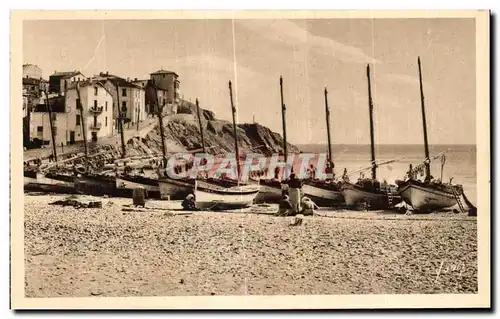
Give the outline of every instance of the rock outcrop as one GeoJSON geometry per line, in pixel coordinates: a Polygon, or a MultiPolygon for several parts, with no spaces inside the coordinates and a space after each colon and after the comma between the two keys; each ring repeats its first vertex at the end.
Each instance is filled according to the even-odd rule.
{"type": "MultiPolygon", "coordinates": [[[[167,152],[177,152],[198,150],[202,150],[202,142],[196,113],[182,113],[164,119],[164,130],[167,152]]],[[[280,134],[273,132],[268,128],[256,123],[256,124],[238,124],[236,134],[240,153],[259,153],[268,156],[282,151],[283,140],[280,134]]],[[[204,115],[202,120],[204,140],[206,151],[213,154],[235,152],[234,136],[232,123],[225,121],[215,119],[210,111],[202,110],[204,115]]],[[[155,127],[140,143],[134,142],[132,143],[143,145],[137,146],[142,148],[146,147],[157,153],[161,153],[161,141],[159,129],[155,127]]],[[[289,152],[298,152],[298,148],[288,143],[288,148],[289,152]]],[[[182,111],[189,111],[189,108],[182,111]]]]}

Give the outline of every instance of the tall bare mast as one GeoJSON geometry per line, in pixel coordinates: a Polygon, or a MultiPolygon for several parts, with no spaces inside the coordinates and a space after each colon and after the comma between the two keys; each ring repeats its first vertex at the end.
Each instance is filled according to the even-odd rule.
{"type": "Polygon", "coordinates": [[[420,85],[421,104],[422,116],[423,129],[424,137],[424,145],[426,161],[425,160],[426,176],[426,180],[427,180],[431,177],[430,170],[429,151],[426,121],[425,106],[423,88],[422,80],[421,63],[420,58],[419,56],[417,60],[418,62],[419,79],[420,85]]]}
{"type": "Polygon", "coordinates": [[[140,115],[140,106],[138,106],[137,111],[137,120],[136,127],[137,131],[139,131],[140,115]]]}
{"type": "Polygon", "coordinates": [[[57,155],[55,139],[53,126],[52,115],[52,109],[49,102],[49,98],[48,94],[46,90],[44,90],[45,96],[46,96],[45,100],[45,104],[48,112],[49,114],[49,119],[51,138],[52,140],[53,150],[54,159],[57,163],[57,155]]]}
{"type": "Polygon", "coordinates": [[[76,85],[76,89],[78,100],[77,98],[78,103],[77,107],[78,107],[80,111],[81,123],[83,139],[84,143],[85,157],[85,166],[87,170],[88,166],[88,153],[87,144],[86,127],[86,123],[82,105],[81,103],[81,99],[79,87],[79,83],[77,81],[76,85]]]}
{"type": "Polygon", "coordinates": [[[125,158],[126,154],[125,140],[124,136],[123,125],[123,116],[119,98],[120,94],[119,90],[118,81],[115,81],[115,86],[117,94],[117,107],[118,113],[119,127],[121,138],[122,159],[123,158],[125,158]]]}
{"type": "Polygon", "coordinates": [[[236,120],[236,107],[234,106],[232,90],[232,85],[231,81],[229,81],[229,85],[230,97],[232,112],[233,127],[235,146],[236,158],[237,164],[237,166],[238,182],[240,178],[240,164],[239,151],[237,135],[236,120]]]}
{"type": "Polygon", "coordinates": [[[324,90],[325,103],[326,121],[327,131],[328,151],[328,156],[329,170],[331,170],[327,173],[332,173],[333,169],[333,165],[332,152],[331,144],[330,125],[330,110],[328,104],[328,92],[326,86],[324,90]]]}
{"type": "Polygon", "coordinates": [[[286,163],[288,157],[287,146],[286,126],[286,107],[284,103],[283,90],[283,79],[281,75],[280,77],[279,83],[280,85],[281,107],[282,109],[282,117],[283,135],[283,139],[284,143],[283,147],[284,151],[284,159],[286,163]]]}
{"type": "Polygon", "coordinates": [[[200,112],[199,103],[198,98],[196,98],[197,115],[199,124],[201,139],[202,146],[203,152],[204,153],[206,153],[204,138],[203,129],[200,112]]]}
{"type": "Polygon", "coordinates": [[[375,160],[375,154],[374,137],[374,133],[373,112],[373,104],[371,92],[370,67],[368,63],[367,68],[368,90],[369,105],[370,125],[371,150],[372,179],[376,180],[376,168],[377,168],[375,160]]]}

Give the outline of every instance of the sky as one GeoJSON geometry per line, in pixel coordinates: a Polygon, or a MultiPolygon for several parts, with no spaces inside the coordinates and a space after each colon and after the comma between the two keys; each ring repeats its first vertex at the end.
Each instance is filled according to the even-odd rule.
{"type": "Polygon", "coordinates": [[[161,68],[179,73],[181,98],[193,101],[198,98],[202,107],[213,111],[218,118],[231,120],[228,80],[232,80],[234,98],[238,113],[238,123],[258,122],[277,132],[282,133],[279,76],[283,75],[288,141],[294,144],[325,143],[327,138],[326,129],[324,87],[328,88],[332,144],[370,144],[366,64],[370,64],[374,112],[375,144],[422,144],[423,140],[417,58],[421,56],[429,144],[476,144],[476,124],[475,23],[474,19],[438,18],[430,19],[416,18],[411,19],[398,19],[230,20],[56,20],[25,21],[23,25],[23,62],[40,66],[46,79],[56,71],[79,70],[88,77],[105,71],[125,77],[147,79],[150,73],[161,68]]]}

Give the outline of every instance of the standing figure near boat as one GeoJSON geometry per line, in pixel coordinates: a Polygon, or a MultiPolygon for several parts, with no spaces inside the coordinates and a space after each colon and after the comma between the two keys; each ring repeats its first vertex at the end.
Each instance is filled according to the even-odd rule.
{"type": "Polygon", "coordinates": [[[301,208],[301,194],[302,182],[298,179],[294,173],[292,173],[289,180],[287,181],[289,198],[292,205],[292,209],[295,214],[300,212],[301,208]]]}

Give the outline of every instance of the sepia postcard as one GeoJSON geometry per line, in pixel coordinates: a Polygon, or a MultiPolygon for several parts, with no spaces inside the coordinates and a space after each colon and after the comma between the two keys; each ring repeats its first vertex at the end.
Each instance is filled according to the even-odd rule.
{"type": "Polygon", "coordinates": [[[490,239],[490,11],[11,11],[11,309],[314,309],[491,308],[490,239]]]}

